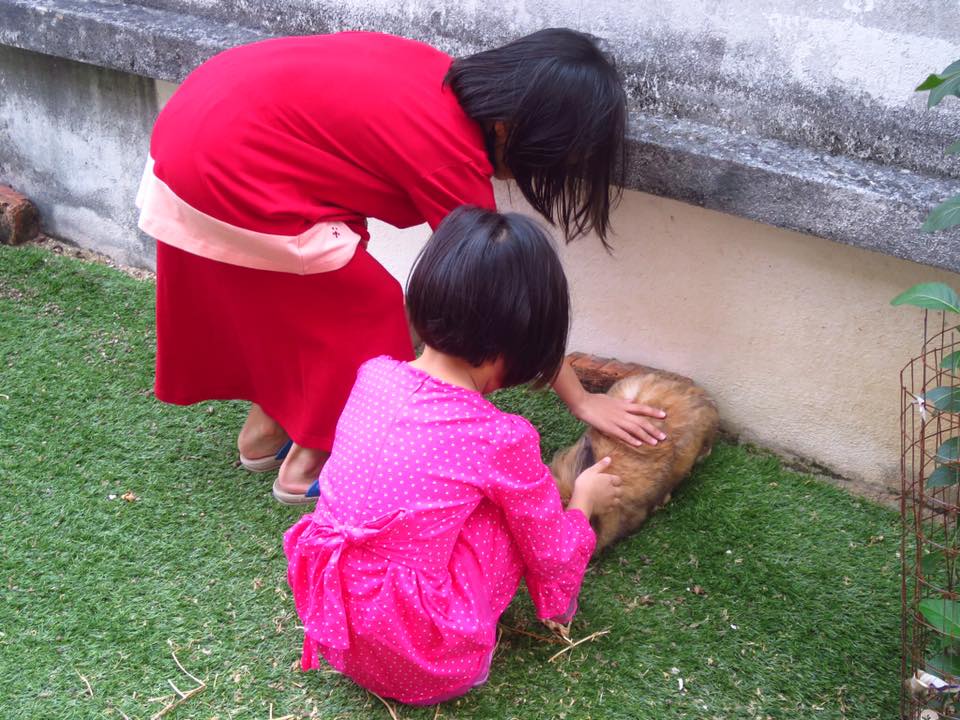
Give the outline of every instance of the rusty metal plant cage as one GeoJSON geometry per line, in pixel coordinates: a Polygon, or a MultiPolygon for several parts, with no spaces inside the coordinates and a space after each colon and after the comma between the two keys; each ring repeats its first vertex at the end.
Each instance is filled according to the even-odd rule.
{"type": "Polygon", "coordinates": [[[901,720],[946,720],[960,717],[960,567],[957,560],[960,555],[960,412],[960,382],[957,367],[960,356],[960,321],[955,314],[924,310],[922,352],[905,366],[901,374],[901,513],[902,525],[901,550],[902,572],[901,597],[901,720]]]}

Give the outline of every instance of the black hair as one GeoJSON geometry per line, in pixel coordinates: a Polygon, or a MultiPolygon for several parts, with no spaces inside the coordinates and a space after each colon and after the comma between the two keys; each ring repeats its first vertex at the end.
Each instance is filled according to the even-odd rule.
{"type": "Polygon", "coordinates": [[[530,382],[539,387],[553,381],[563,363],[569,324],[569,297],[566,279],[554,245],[546,231],[531,219],[515,213],[499,213],[465,205],[449,213],[421,251],[409,276],[406,299],[411,323],[425,344],[441,352],[465,360],[475,367],[501,356],[504,361],[503,388],[530,382]]]}
{"type": "Polygon", "coordinates": [[[626,94],[612,58],[602,51],[596,38],[570,29],[544,29],[500,47],[454,60],[444,80],[454,92],[465,112],[483,128],[494,168],[495,122],[504,122],[506,137],[502,158],[529,204],[549,221],[560,226],[568,241],[593,229],[607,248],[610,207],[621,191],[625,169],[626,94]]]}

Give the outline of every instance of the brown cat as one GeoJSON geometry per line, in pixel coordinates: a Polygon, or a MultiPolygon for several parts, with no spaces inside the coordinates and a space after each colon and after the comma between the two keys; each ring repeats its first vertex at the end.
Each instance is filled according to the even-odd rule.
{"type": "Polygon", "coordinates": [[[704,390],[687,379],[661,372],[650,372],[623,378],[611,387],[608,394],[663,409],[667,415],[663,420],[650,418],[668,437],[656,445],[631,446],[590,428],[573,446],[557,452],[550,466],[565,506],[569,501],[576,477],[598,460],[608,456],[613,460],[606,472],[622,477],[623,491],[620,507],[594,517],[591,522],[597,534],[597,551],[638,529],[651,513],[668,502],[674,490],[688,474],[697,461],[709,455],[718,427],[718,412],[713,401],[704,390]]]}

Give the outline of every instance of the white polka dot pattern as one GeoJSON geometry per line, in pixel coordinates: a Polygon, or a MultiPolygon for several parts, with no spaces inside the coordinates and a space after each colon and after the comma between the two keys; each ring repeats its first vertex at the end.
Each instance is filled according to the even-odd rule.
{"type": "Polygon", "coordinates": [[[487,671],[498,619],[524,578],[540,618],[560,616],[574,605],[596,539],[583,513],[563,510],[555,485],[540,457],[539,435],[526,419],[500,412],[479,393],[444,383],[400,361],[381,356],[364,364],[339,422],[332,452],[320,476],[320,496],[315,512],[301,519],[285,534],[284,547],[288,560],[288,578],[305,632],[302,667],[316,669],[320,656],[364,687],[402,702],[429,703],[468,691],[487,671]]]}

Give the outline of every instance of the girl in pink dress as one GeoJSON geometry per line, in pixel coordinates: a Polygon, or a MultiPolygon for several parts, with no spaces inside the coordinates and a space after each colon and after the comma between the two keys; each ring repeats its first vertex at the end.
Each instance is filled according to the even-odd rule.
{"type": "Polygon", "coordinates": [[[619,502],[620,480],[603,472],[610,459],[605,459],[579,476],[568,510],[564,510],[552,476],[541,460],[538,433],[526,419],[499,411],[483,395],[493,390],[529,382],[541,387],[554,379],[563,361],[568,324],[568,291],[563,271],[549,237],[528,217],[463,207],[448,216],[425,247],[410,278],[407,297],[412,323],[426,344],[423,354],[411,363],[382,356],[363,364],[336,431],[331,455],[320,475],[317,508],[287,531],[284,540],[289,582],[305,631],[302,668],[317,669],[320,657],[368,690],[411,704],[432,704],[458,696],[486,680],[495,643],[497,622],[524,578],[539,618],[572,618],[583,575],[596,543],[589,516],[619,502]]]}

